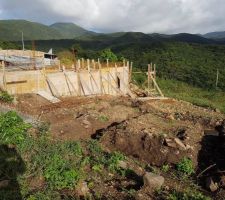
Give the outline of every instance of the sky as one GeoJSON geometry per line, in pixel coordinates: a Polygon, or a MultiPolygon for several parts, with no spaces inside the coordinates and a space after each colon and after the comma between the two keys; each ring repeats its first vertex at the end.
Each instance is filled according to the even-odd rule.
{"type": "Polygon", "coordinates": [[[194,33],[205,33],[215,31],[225,31],[225,19],[224,15],[225,9],[225,0],[0,0],[0,19],[24,19],[49,25],[56,22],[73,22],[91,31],[102,32],[135,31],[149,33],[179,33],[183,32],[194,33]]]}

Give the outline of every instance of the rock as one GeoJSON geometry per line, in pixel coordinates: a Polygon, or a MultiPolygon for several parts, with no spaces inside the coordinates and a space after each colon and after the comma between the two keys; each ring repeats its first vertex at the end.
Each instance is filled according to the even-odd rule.
{"type": "Polygon", "coordinates": [[[175,142],[171,139],[170,138],[166,138],[165,141],[166,146],[174,148],[177,148],[177,146],[175,142]]]}
{"type": "Polygon", "coordinates": [[[144,185],[147,187],[149,187],[154,190],[156,189],[160,189],[164,183],[165,180],[164,177],[161,176],[156,174],[147,172],[143,177],[144,185]]]}
{"type": "Polygon", "coordinates": [[[0,181],[0,189],[5,188],[9,186],[9,182],[11,181],[8,180],[4,180],[0,181]]]}
{"type": "Polygon", "coordinates": [[[210,177],[209,176],[206,180],[206,188],[210,190],[212,192],[214,192],[218,190],[218,184],[214,182],[212,178],[210,177]]]}
{"type": "Polygon", "coordinates": [[[183,143],[179,138],[174,138],[175,143],[177,144],[179,149],[182,150],[186,150],[186,147],[183,143]]]}
{"type": "Polygon", "coordinates": [[[127,163],[126,162],[121,160],[121,161],[118,162],[118,167],[119,167],[123,169],[127,169],[128,167],[127,163]]]}
{"type": "Polygon", "coordinates": [[[89,189],[87,185],[87,182],[83,181],[81,182],[79,182],[77,186],[77,189],[76,189],[79,196],[81,197],[85,197],[89,195],[89,189]]]}
{"type": "Polygon", "coordinates": [[[82,122],[84,125],[91,126],[91,123],[87,120],[83,120],[82,122]]]}

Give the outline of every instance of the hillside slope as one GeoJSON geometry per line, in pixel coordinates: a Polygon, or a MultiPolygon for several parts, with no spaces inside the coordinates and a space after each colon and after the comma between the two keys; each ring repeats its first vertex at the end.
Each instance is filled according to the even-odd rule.
{"type": "Polygon", "coordinates": [[[24,40],[38,40],[43,39],[47,40],[52,39],[58,39],[62,38],[62,36],[58,31],[47,26],[39,23],[26,21],[24,20],[0,20],[0,28],[1,26],[0,32],[0,36],[1,40],[8,41],[17,41],[21,40],[22,35],[22,31],[24,35],[24,40]]]}
{"type": "Polygon", "coordinates": [[[213,32],[207,33],[203,35],[205,38],[218,39],[224,39],[225,37],[225,31],[220,31],[222,32],[213,32]]]}
{"type": "Polygon", "coordinates": [[[73,23],[57,23],[50,25],[50,29],[51,28],[57,31],[61,34],[63,38],[70,39],[71,39],[82,36],[95,35],[96,33],[89,31],[88,31],[85,29],[73,23]]]}

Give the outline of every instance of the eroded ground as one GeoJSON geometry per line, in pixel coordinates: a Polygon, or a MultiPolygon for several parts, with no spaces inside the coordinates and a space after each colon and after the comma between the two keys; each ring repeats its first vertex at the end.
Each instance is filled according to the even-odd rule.
{"type": "MultiPolygon", "coordinates": [[[[96,190],[102,193],[113,191],[107,198],[136,199],[163,199],[160,194],[156,194],[148,190],[139,179],[147,171],[152,170],[160,174],[165,177],[164,191],[176,189],[181,191],[190,186],[189,180],[182,180],[174,174],[175,166],[182,158],[187,157],[191,159],[194,164],[196,173],[192,178],[191,182],[201,186],[204,193],[216,199],[222,199],[225,195],[223,188],[225,185],[222,181],[224,177],[225,153],[223,146],[224,135],[220,134],[215,128],[221,125],[225,117],[222,113],[207,109],[198,107],[186,102],[179,101],[171,99],[163,100],[151,100],[144,102],[134,100],[124,97],[112,97],[108,96],[100,97],[64,98],[60,103],[52,104],[46,100],[39,96],[31,94],[17,96],[17,102],[12,106],[21,112],[30,115],[40,121],[47,122],[50,126],[50,132],[53,139],[58,140],[79,140],[98,139],[103,148],[106,152],[120,151],[130,158],[142,163],[143,167],[138,166],[132,167],[137,177],[133,183],[138,187],[133,187],[135,194],[126,196],[121,189],[121,185],[128,184],[132,179],[123,180],[118,179],[108,183],[103,180],[99,181],[99,185],[95,184],[96,190]],[[205,183],[207,178],[212,178],[214,182],[218,183],[218,189],[213,193],[207,188],[205,183]],[[204,172],[205,168],[215,165],[217,166],[204,172]],[[169,170],[162,170],[165,166],[169,166],[169,170]]],[[[132,165],[132,163],[128,161],[128,165],[132,165]]]]}

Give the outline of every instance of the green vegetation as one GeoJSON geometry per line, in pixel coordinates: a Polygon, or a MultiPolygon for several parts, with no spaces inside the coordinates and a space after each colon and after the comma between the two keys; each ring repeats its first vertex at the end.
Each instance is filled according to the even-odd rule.
{"type": "Polygon", "coordinates": [[[193,174],[194,172],[193,164],[191,159],[185,157],[185,158],[182,159],[176,166],[176,167],[178,171],[179,172],[185,175],[189,176],[193,174]]]}
{"type": "Polygon", "coordinates": [[[100,120],[98,121],[105,122],[109,121],[109,118],[106,116],[104,115],[101,115],[101,117],[100,115],[98,119],[100,120]]]}
{"type": "Polygon", "coordinates": [[[9,92],[6,91],[0,91],[0,101],[4,102],[8,102],[9,103],[13,101],[14,99],[14,97],[7,93],[9,92]]]}
{"type": "Polygon", "coordinates": [[[21,145],[24,141],[26,137],[26,132],[30,127],[30,125],[23,122],[23,120],[18,116],[16,112],[12,111],[9,112],[5,114],[0,114],[0,143],[7,144],[21,145]]]}
{"type": "Polygon", "coordinates": [[[171,200],[211,200],[211,198],[210,197],[206,197],[205,195],[198,191],[197,192],[195,188],[190,188],[186,189],[172,190],[167,191],[163,189],[157,190],[156,193],[157,199],[162,200],[160,199],[171,200]]]}
{"type": "Polygon", "coordinates": [[[217,90],[208,90],[197,87],[192,86],[180,81],[165,79],[158,79],[158,83],[164,94],[166,96],[186,101],[198,106],[207,107],[213,109],[218,109],[223,112],[225,113],[225,92],[224,92],[217,90]]]}
{"type": "Polygon", "coordinates": [[[108,58],[108,61],[112,62],[116,62],[118,59],[116,55],[110,50],[112,49],[106,49],[102,51],[100,55],[100,59],[103,61],[107,61],[108,58]]]}
{"type": "Polygon", "coordinates": [[[167,197],[166,199],[169,200],[210,200],[210,198],[205,196],[201,193],[199,192],[195,192],[191,191],[183,192],[172,191],[167,197]]]}
{"type": "Polygon", "coordinates": [[[85,142],[53,141],[48,137],[48,124],[41,124],[36,128],[40,132],[37,137],[33,137],[28,130],[31,126],[23,122],[23,120],[14,112],[10,112],[0,115],[0,180],[4,180],[10,177],[14,184],[9,187],[0,191],[0,199],[13,199],[16,194],[18,199],[24,198],[25,199],[60,199],[62,194],[66,197],[70,197],[71,192],[75,190],[78,185],[85,180],[90,188],[95,186],[96,179],[110,179],[108,175],[109,171],[111,173],[125,176],[128,171],[120,168],[119,165],[119,161],[126,159],[124,155],[118,152],[108,153],[104,151],[96,140],[84,141],[85,142]],[[37,190],[30,187],[32,180],[42,180],[41,184],[37,190]],[[18,190],[18,194],[10,192],[18,190]]]}
{"type": "Polygon", "coordinates": [[[69,67],[74,64],[74,56],[72,52],[68,51],[63,51],[59,53],[58,52],[58,56],[61,62],[61,64],[67,66],[65,67],[69,66],[69,67]]]}

